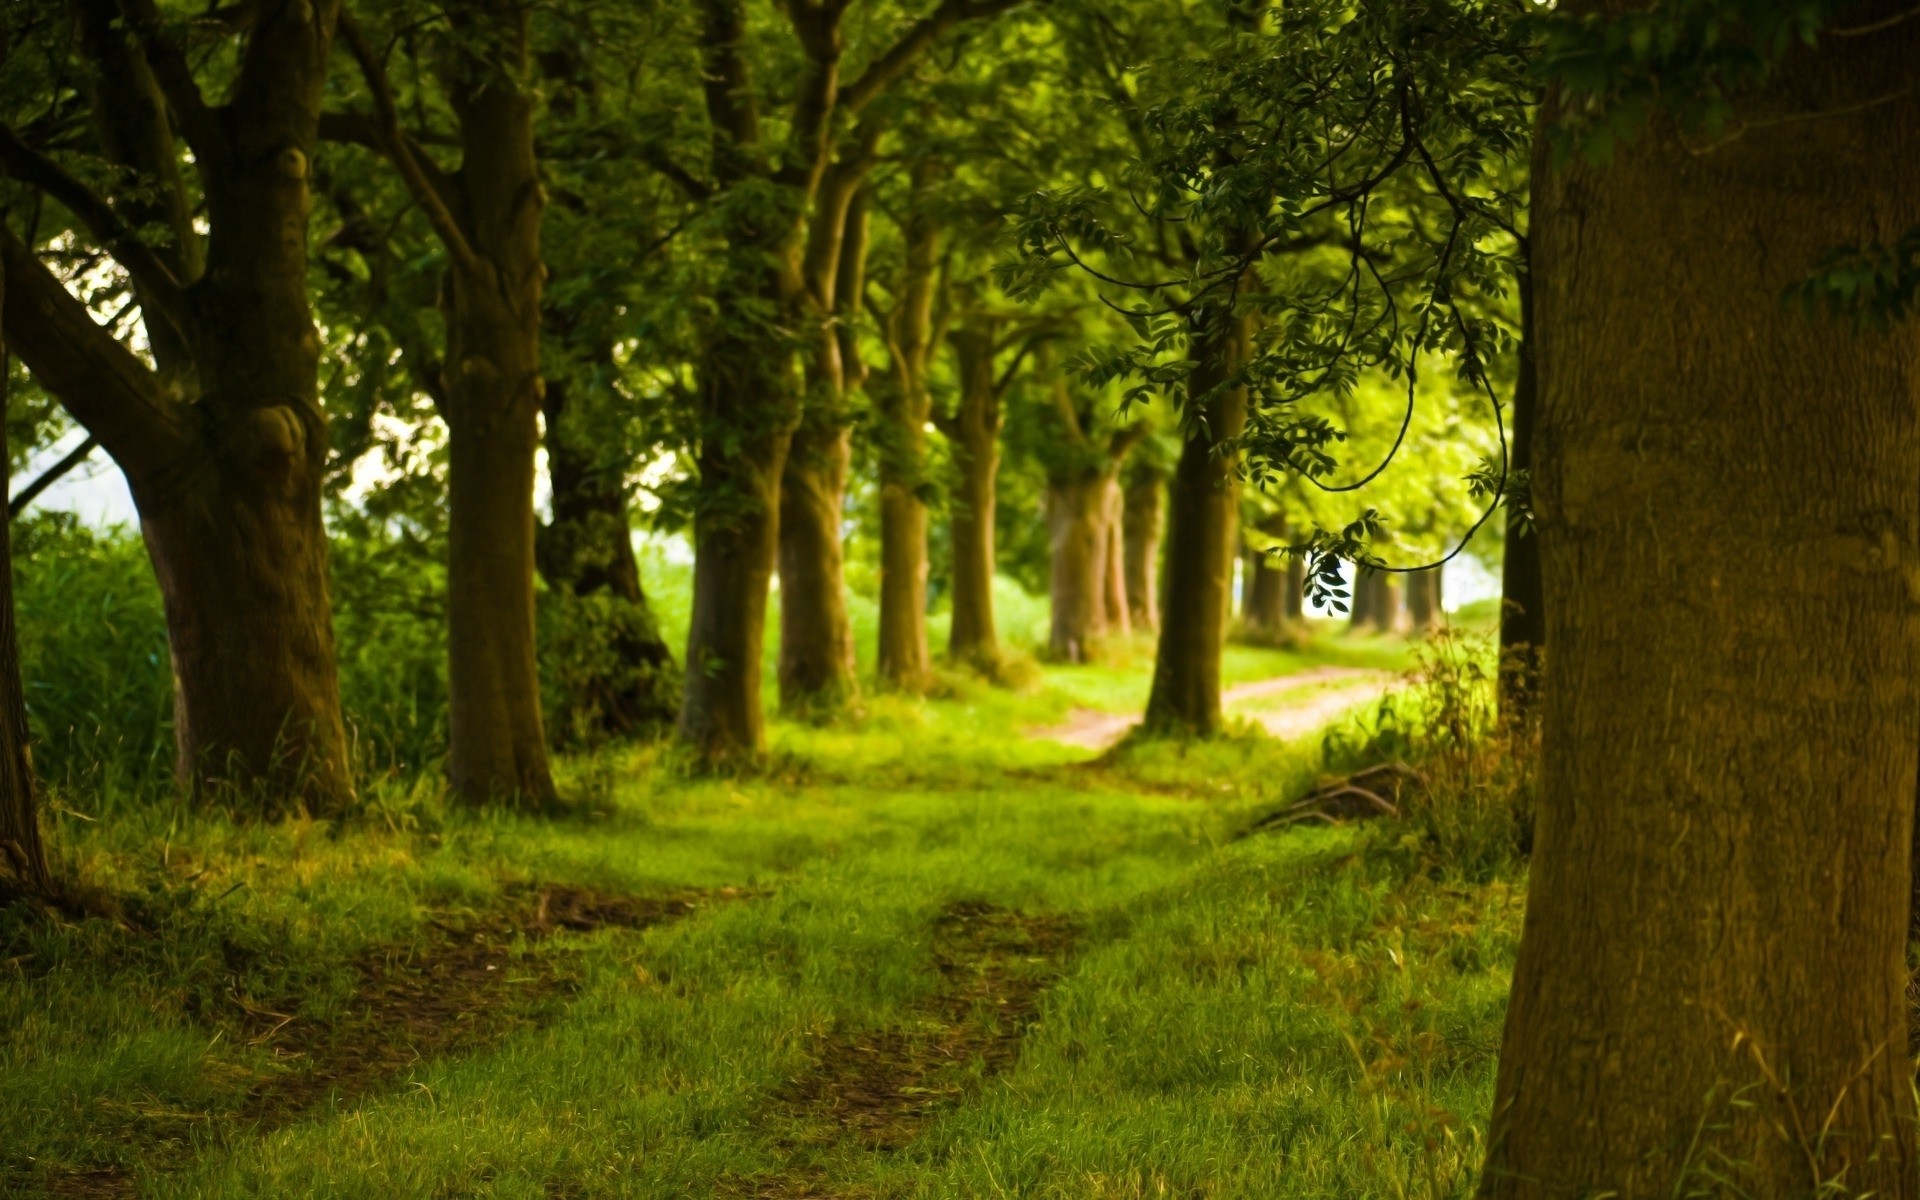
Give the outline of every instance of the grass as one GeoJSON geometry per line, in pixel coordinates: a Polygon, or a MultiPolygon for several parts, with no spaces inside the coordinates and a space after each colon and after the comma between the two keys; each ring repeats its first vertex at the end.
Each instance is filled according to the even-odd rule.
{"type": "MultiPolygon", "coordinates": [[[[1021,736],[1076,706],[1124,709],[1144,698],[1149,650],[1102,668],[1047,669],[1020,695],[960,680],[938,701],[870,697],[859,720],[828,729],[775,724],[776,772],[745,781],[687,780],[647,747],[564,764],[579,810],[558,820],[446,811],[423,792],[398,796],[351,825],[246,826],[159,805],[120,811],[108,822],[55,813],[51,831],[63,869],[125,899],[125,918],[39,919],[16,907],[0,913],[0,1185],[6,1195],[437,1197],[1449,1197],[1470,1193],[1518,921],[1516,880],[1463,883],[1422,867],[1394,829],[1323,829],[1232,840],[1256,812],[1310,785],[1322,748],[1244,735],[1202,745],[1132,747],[1094,767],[1085,752],[1021,736]],[[617,919],[549,927],[531,913],[540,886],[580,897],[692,897],[691,915],[639,929],[617,919]]],[[[1235,648],[1226,665],[1230,683],[1324,662],[1399,666],[1403,645],[1330,639],[1309,654],[1235,648]]]]}

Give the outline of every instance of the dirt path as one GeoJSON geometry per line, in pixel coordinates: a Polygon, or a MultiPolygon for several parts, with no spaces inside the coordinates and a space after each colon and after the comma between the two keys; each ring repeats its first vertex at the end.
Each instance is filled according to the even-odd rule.
{"type": "MultiPolygon", "coordinates": [[[[1312,733],[1352,707],[1372,701],[1392,689],[1396,676],[1386,671],[1336,666],[1324,666],[1228,688],[1223,694],[1223,704],[1231,714],[1245,716],[1261,724],[1274,738],[1290,739],[1312,733]],[[1253,706],[1250,711],[1234,712],[1234,708],[1293,691],[1306,692],[1289,703],[1253,706]],[[1322,690],[1318,685],[1339,684],[1322,690]]],[[[1118,743],[1139,721],[1139,716],[1076,707],[1060,725],[1029,730],[1028,737],[1055,741],[1093,751],[1102,751],[1118,743]]]]}

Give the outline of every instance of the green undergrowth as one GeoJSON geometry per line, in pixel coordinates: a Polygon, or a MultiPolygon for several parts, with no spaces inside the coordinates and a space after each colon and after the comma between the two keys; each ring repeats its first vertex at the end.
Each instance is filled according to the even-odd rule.
{"type": "MultiPolygon", "coordinates": [[[[1047,668],[1017,693],[951,674],[939,699],[869,698],[859,718],[831,728],[775,724],[773,770],[755,779],[692,779],[654,746],[565,761],[571,809],[556,818],[448,811],[427,786],[389,787],[351,822],[244,825],[158,802],[82,817],[83,796],[65,795],[49,826],[60,868],[110,899],[97,915],[0,913],[0,1194],[189,1197],[1450,1197],[1470,1194],[1520,910],[1518,868],[1452,872],[1418,822],[1236,836],[1378,737],[1378,710],[1348,719],[1344,735],[1282,744],[1245,729],[1209,742],[1129,744],[1103,756],[1026,735],[1080,706],[1124,710],[1145,696],[1147,657],[1102,668],[1047,668]],[[642,923],[619,905],[665,897],[678,906],[642,923]],[[405,1043],[375,1053],[347,1038],[405,1043]]],[[[1235,648],[1229,683],[1327,663],[1403,666],[1403,645],[1333,640],[1310,655],[1235,648]]]]}

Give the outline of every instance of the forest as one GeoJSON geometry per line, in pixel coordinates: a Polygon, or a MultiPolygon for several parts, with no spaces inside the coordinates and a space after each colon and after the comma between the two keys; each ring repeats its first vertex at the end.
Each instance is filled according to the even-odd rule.
{"type": "Polygon", "coordinates": [[[0,392],[9,504],[0,539],[0,1197],[1050,1200],[1920,1200],[1920,10],[1909,0],[7,0],[0,4],[0,392]]]}

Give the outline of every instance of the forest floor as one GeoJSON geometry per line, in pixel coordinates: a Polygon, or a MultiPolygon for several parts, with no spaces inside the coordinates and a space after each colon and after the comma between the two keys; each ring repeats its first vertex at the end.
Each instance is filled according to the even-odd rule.
{"type": "Polygon", "coordinates": [[[1389,677],[1408,657],[1401,643],[1331,637],[1303,654],[1234,647],[1225,668],[1246,716],[1336,725],[1277,739],[1250,722],[1206,744],[1125,743],[1108,753],[1029,734],[1102,716],[1122,729],[1144,699],[1150,652],[1109,667],[1049,668],[1018,694],[957,679],[941,699],[871,698],[858,721],[823,729],[776,723],[774,772],[746,780],[688,779],[656,748],[567,761],[573,810],[556,818],[446,811],[421,787],[377,795],[353,822],[244,825],[159,804],[89,821],[81,797],[56,797],[50,828],[64,870],[120,900],[120,918],[51,919],[12,905],[0,918],[0,1195],[208,1197],[1060,1197],[1448,1197],[1470,1195],[1520,913],[1520,880],[1436,871],[1413,835],[1386,823],[1235,836],[1348,760],[1389,677]]]}

